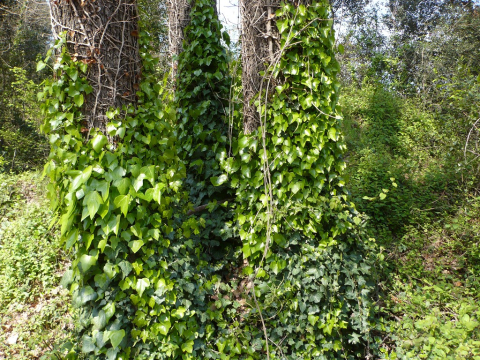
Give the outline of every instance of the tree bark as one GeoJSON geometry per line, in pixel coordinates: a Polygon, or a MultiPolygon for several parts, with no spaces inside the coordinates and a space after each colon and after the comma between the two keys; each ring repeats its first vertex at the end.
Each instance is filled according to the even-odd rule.
{"type": "MultiPolygon", "coordinates": [[[[242,45],[242,78],[244,110],[244,132],[248,134],[257,129],[261,125],[260,115],[254,102],[261,90],[265,90],[263,83],[264,77],[259,73],[268,69],[276,60],[280,48],[275,15],[276,10],[280,7],[281,0],[240,0],[242,33],[241,37],[242,45]]],[[[308,6],[312,4],[312,0],[284,0],[291,3],[295,6],[303,5],[308,6]]]]}
{"type": "Polygon", "coordinates": [[[178,64],[176,58],[183,50],[184,30],[190,21],[190,15],[191,7],[190,0],[167,0],[168,14],[169,38],[169,45],[172,64],[172,79],[176,78],[178,64]]]}
{"type": "Polygon", "coordinates": [[[280,4],[280,0],[240,0],[240,4],[242,23],[242,33],[241,37],[242,45],[242,66],[243,68],[242,79],[244,102],[244,129],[245,133],[251,133],[260,126],[260,116],[254,103],[254,99],[260,91],[262,86],[262,77],[259,72],[265,71],[272,62],[278,49],[278,44],[275,33],[274,15],[280,4]]]}
{"type": "Polygon", "coordinates": [[[83,109],[83,113],[89,129],[97,127],[104,132],[107,121],[106,112],[111,108],[120,108],[124,105],[136,104],[136,92],[139,88],[141,73],[141,63],[139,53],[138,34],[138,14],[136,0],[51,0],[49,2],[54,36],[58,38],[66,31],[67,48],[73,60],[88,64],[87,78],[94,91],[86,97],[83,109]]]}

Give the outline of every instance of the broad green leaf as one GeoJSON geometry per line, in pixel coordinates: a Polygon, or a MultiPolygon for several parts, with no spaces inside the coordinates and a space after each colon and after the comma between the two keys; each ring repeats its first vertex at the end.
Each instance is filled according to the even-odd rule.
{"type": "Polygon", "coordinates": [[[87,206],[88,212],[91,219],[93,219],[93,218],[98,211],[100,207],[100,205],[104,203],[103,199],[97,191],[92,191],[87,194],[84,199],[83,204],[87,206]]]}
{"type": "Polygon", "coordinates": [[[106,227],[104,230],[105,234],[108,235],[113,231],[115,235],[118,235],[120,222],[120,215],[118,215],[113,217],[112,217],[110,221],[109,220],[106,227]]]}
{"type": "Polygon", "coordinates": [[[66,237],[66,248],[69,249],[76,243],[79,235],[79,231],[78,228],[74,228],[76,229],[72,229],[66,237]]]}
{"type": "Polygon", "coordinates": [[[211,181],[214,186],[219,186],[223,184],[228,181],[228,176],[224,174],[223,174],[218,177],[213,177],[212,176],[211,181]]]}
{"type": "Polygon", "coordinates": [[[288,25],[289,20],[287,19],[283,20],[277,20],[276,23],[279,30],[280,34],[284,33],[289,27],[289,23],[288,25]]]}
{"type": "Polygon", "coordinates": [[[146,288],[148,288],[150,285],[150,280],[147,278],[143,278],[141,279],[137,279],[137,281],[135,287],[140,296],[142,296],[146,288]]]}
{"type": "Polygon", "coordinates": [[[118,180],[117,179],[114,183],[114,185],[119,191],[120,195],[124,195],[128,193],[131,183],[130,179],[128,178],[123,178],[118,180]]]}
{"type": "Polygon", "coordinates": [[[93,149],[97,152],[99,152],[102,150],[103,146],[107,144],[108,142],[108,140],[105,135],[101,134],[97,134],[93,139],[92,141],[92,145],[93,149]]]}
{"type": "Polygon", "coordinates": [[[190,340],[183,343],[182,343],[181,347],[182,351],[188,353],[192,353],[193,351],[194,340],[190,340]]]}
{"type": "Polygon", "coordinates": [[[171,324],[169,316],[166,314],[162,314],[159,319],[159,332],[163,335],[167,335],[170,328],[171,328],[171,324]]]}
{"type": "Polygon", "coordinates": [[[75,95],[74,97],[74,101],[77,106],[80,107],[82,106],[84,102],[84,98],[82,94],[78,94],[80,95],[75,95]]]}
{"type": "Polygon", "coordinates": [[[149,166],[146,166],[141,168],[141,172],[144,176],[145,179],[149,181],[152,185],[154,185],[155,179],[155,166],[153,165],[149,166]]]}
{"type": "Polygon", "coordinates": [[[112,318],[115,313],[115,305],[114,303],[110,303],[106,305],[105,305],[103,309],[105,312],[107,322],[112,318]]]}
{"type": "Polygon", "coordinates": [[[123,216],[127,216],[129,205],[131,200],[131,196],[128,194],[126,195],[120,195],[115,198],[114,203],[117,208],[120,208],[121,212],[125,215],[123,216]]]}
{"type": "Polygon", "coordinates": [[[336,128],[332,127],[328,130],[328,135],[331,140],[336,141],[337,141],[336,130],[336,128]]]}
{"type": "Polygon", "coordinates": [[[74,179],[72,182],[72,191],[74,191],[77,189],[89,179],[91,175],[93,167],[92,166],[88,166],[87,168],[83,170],[81,174],[74,178],[74,179]]]}
{"type": "Polygon", "coordinates": [[[110,332],[109,338],[113,347],[113,348],[117,348],[125,336],[125,330],[121,329],[122,330],[115,330],[110,332]]]}
{"type": "Polygon", "coordinates": [[[87,272],[91,267],[95,265],[97,261],[96,257],[84,254],[84,255],[81,256],[79,260],[79,265],[81,265],[81,269],[83,273],[87,272]]]}
{"type": "Polygon", "coordinates": [[[43,61],[39,61],[37,64],[36,70],[37,72],[40,71],[46,67],[46,65],[43,61]]]}
{"type": "Polygon", "coordinates": [[[95,300],[97,298],[97,294],[93,289],[93,288],[89,286],[85,286],[87,287],[84,287],[78,292],[74,298],[74,302],[79,306],[81,306],[85,304],[89,301],[95,300]]]}
{"type": "Polygon", "coordinates": [[[319,316],[309,315],[308,316],[308,320],[311,325],[314,326],[317,321],[319,320],[319,316]]]}
{"type": "Polygon", "coordinates": [[[141,240],[136,240],[129,243],[129,247],[132,249],[133,253],[137,253],[144,244],[145,243],[141,240]]]}

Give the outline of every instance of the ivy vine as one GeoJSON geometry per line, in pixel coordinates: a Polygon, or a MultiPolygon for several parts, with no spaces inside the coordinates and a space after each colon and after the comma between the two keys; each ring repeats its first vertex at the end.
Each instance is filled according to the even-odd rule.
{"type": "Polygon", "coordinates": [[[252,312],[250,316],[257,317],[257,329],[262,325],[265,334],[262,347],[268,357],[283,359],[363,359],[369,354],[372,286],[370,282],[373,260],[370,256],[374,245],[358,226],[364,221],[349,201],[342,176],[345,165],[343,158],[345,146],[340,130],[340,119],[337,106],[339,84],[336,78],[339,68],[334,52],[335,41],[328,1],[314,1],[312,5],[307,6],[284,2],[276,13],[276,22],[280,35],[281,55],[265,75],[263,90],[258,96],[256,104],[261,115],[262,125],[254,134],[240,136],[233,146],[234,157],[224,160],[224,166],[237,190],[238,203],[236,216],[243,245],[243,254],[250,264],[243,271],[255,278],[254,295],[259,313],[252,312]]]}
{"type": "Polygon", "coordinates": [[[61,39],[55,46],[61,53],[54,60],[55,80],[48,81],[39,97],[44,100],[42,107],[46,119],[43,131],[49,134],[52,150],[44,172],[52,179],[49,187],[50,197],[61,213],[61,233],[67,249],[73,249],[75,255],[71,268],[64,276],[63,284],[70,287],[74,303],[83,311],[80,325],[82,350],[91,359],[147,359],[157,354],[191,354],[193,342],[185,341],[182,327],[193,319],[186,302],[181,300],[182,288],[177,292],[179,285],[175,276],[182,264],[178,260],[189,245],[188,241],[177,241],[193,231],[199,231],[194,221],[176,222],[188,197],[181,187],[186,168],[177,156],[173,127],[175,112],[169,104],[168,94],[153,76],[156,61],[150,54],[148,38],[143,33],[140,38],[143,77],[138,93],[138,104],[109,111],[106,116],[112,120],[107,125],[108,134],[104,134],[95,129],[85,132],[81,111],[85,95],[92,90],[81,75],[87,71],[87,65],[72,61],[61,39]],[[160,350],[155,347],[160,341],[169,344],[160,350]]]}

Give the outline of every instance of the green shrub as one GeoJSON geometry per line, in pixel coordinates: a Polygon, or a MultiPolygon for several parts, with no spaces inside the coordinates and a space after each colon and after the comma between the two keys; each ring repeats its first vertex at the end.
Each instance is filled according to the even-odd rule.
{"type": "Polygon", "coordinates": [[[458,176],[453,169],[448,168],[449,162],[443,150],[445,146],[445,137],[437,120],[431,112],[424,110],[418,101],[399,98],[381,87],[365,86],[362,90],[346,89],[342,99],[345,116],[343,126],[346,136],[348,151],[346,156],[347,162],[348,186],[359,209],[369,215],[370,221],[377,231],[385,231],[401,236],[404,226],[423,221],[436,212],[442,212],[448,204],[441,202],[431,206],[445,190],[456,186],[458,176]]]}

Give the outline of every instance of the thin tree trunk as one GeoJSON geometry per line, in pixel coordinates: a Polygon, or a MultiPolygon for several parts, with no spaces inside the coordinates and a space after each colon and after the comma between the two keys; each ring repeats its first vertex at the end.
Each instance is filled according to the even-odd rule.
{"type": "Polygon", "coordinates": [[[278,41],[275,34],[275,11],[279,8],[280,0],[240,0],[240,4],[242,21],[242,64],[243,70],[242,79],[244,102],[244,129],[245,133],[250,133],[260,126],[260,118],[254,100],[260,91],[262,86],[262,77],[259,72],[265,71],[272,62],[278,49],[278,41]]]}
{"type": "Polygon", "coordinates": [[[136,0],[119,0],[115,1],[107,0],[58,0],[49,2],[54,36],[57,38],[66,31],[67,47],[73,60],[80,61],[89,65],[87,75],[88,82],[93,87],[93,91],[85,100],[83,111],[88,128],[98,128],[105,132],[105,126],[108,121],[105,113],[111,108],[120,108],[124,105],[136,104],[136,92],[139,88],[141,73],[138,38],[138,14],[136,0]]]}
{"type": "Polygon", "coordinates": [[[169,38],[170,55],[172,60],[172,78],[175,79],[177,71],[177,63],[176,58],[183,50],[184,30],[190,21],[190,13],[191,7],[190,0],[167,0],[168,14],[169,38]]]}

